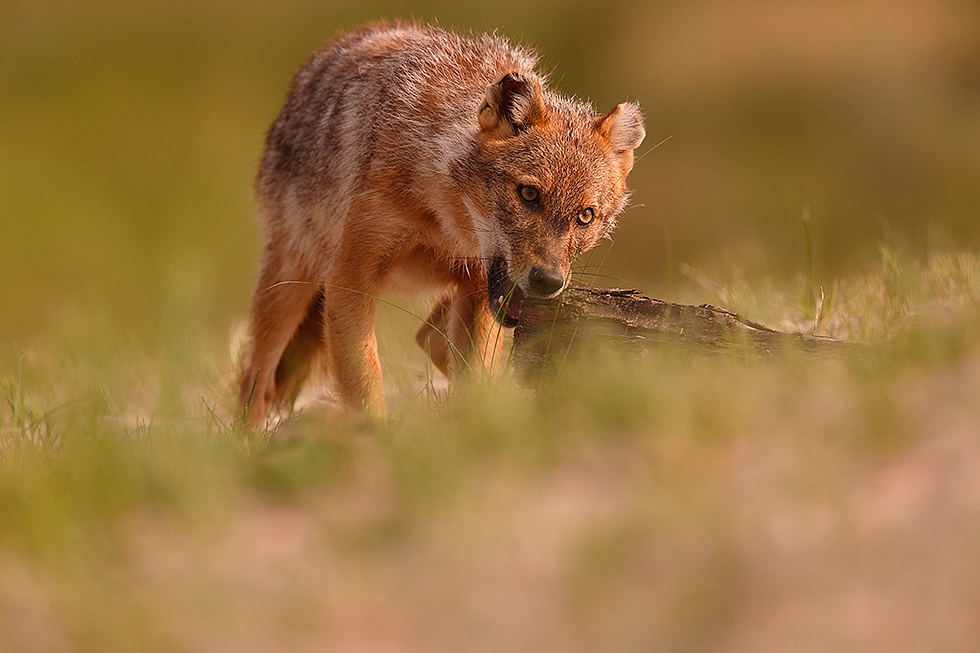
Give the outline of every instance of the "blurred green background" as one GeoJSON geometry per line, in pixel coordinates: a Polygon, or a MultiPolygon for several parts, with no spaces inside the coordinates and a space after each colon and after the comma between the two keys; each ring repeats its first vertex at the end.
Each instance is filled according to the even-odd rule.
{"type": "Polygon", "coordinates": [[[250,187],[265,130],[280,106],[292,74],[326,39],[370,19],[395,18],[434,20],[446,27],[470,31],[492,30],[538,49],[558,91],[591,99],[602,112],[624,99],[638,100],[646,114],[648,135],[632,178],[633,202],[604,261],[609,285],[637,284],[653,296],[665,296],[679,280],[673,266],[682,261],[702,270],[798,276],[806,267],[802,215],[811,215],[817,281],[854,273],[876,259],[881,241],[920,254],[978,247],[980,234],[980,5],[975,0],[683,1],[647,2],[562,0],[461,3],[454,1],[380,2],[212,0],[208,2],[125,0],[4,1],[0,6],[0,341],[20,345],[81,323],[122,333],[152,348],[177,329],[221,340],[246,312],[260,246],[250,187]]]}

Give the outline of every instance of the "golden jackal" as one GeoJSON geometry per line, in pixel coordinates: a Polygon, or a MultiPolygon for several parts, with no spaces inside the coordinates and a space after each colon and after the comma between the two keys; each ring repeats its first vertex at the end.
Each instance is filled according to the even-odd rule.
{"type": "Polygon", "coordinates": [[[627,199],[626,177],[645,133],[639,107],[627,102],[598,117],[591,105],[550,92],[535,71],[536,55],[493,36],[466,38],[429,26],[383,24],[342,36],[314,55],[295,77],[284,108],[269,130],[256,184],[265,231],[264,252],[251,310],[251,351],[240,380],[240,410],[250,424],[262,424],[271,407],[291,401],[318,360],[329,371],[345,404],[380,417],[386,413],[374,328],[375,297],[387,292],[443,293],[417,338],[438,368],[451,377],[472,366],[494,366],[493,319],[508,328],[517,324],[525,295],[549,297],[560,293],[569,279],[571,261],[610,232],[627,199]]]}

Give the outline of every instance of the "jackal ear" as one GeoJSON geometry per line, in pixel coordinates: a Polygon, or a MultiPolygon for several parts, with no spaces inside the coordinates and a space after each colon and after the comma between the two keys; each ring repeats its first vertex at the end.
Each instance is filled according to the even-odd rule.
{"type": "Polygon", "coordinates": [[[486,132],[495,132],[502,137],[511,136],[545,120],[547,115],[539,79],[535,76],[510,71],[500,81],[487,87],[484,101],[479,109],[478,118],[481,129],[486,132]]]}
{"type": "Polygon", "coordinates": [[[596,121],[596,128],[599,133],[606,138],[613,152],[620,156],[630,152],[640,145],[645,137],[643,118],[639,108],[636,104],[627,102],[619,104],[610,112],[596,121]]]}

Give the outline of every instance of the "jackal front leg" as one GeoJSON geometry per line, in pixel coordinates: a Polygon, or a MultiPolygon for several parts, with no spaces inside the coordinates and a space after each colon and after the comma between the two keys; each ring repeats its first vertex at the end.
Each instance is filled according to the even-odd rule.
{"type": "Polygon", "coordinates": [[[500,327],[494,322],[487,306],[485,289],[478,282],[459,285],[440,300],[423,326],[416,335],[416,341],[429,355],[436,367],[450,378],[456,378],[476,368],[491,371],[495,370],[502,355],[503,345],[500,327]]]}
{"type": "Polygon", "coordinates": [[[374,328],[375,298],[369,291],[348,283],[341,282],[326,286],[324,297],[324,334],[327,344],[330,371],[343,402],[350,408],[364,411],[374,419],[385,419],[386,410],[381,371],[374,328]]]}

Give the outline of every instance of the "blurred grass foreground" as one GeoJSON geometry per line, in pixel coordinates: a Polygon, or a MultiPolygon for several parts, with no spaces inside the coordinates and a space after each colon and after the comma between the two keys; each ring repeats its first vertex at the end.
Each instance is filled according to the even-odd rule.
{"type": "Polygon", "coordinates": [[[963,0],[909,0],[608,3],[502,3],[482,8],[445,2],[336,4],[27,2],[0,3],[0,604],[0,651],[973,651],[980,633],[980,5],[963,0]],[[636,362],[601,355],[569,362],[551,383],[532,393],[505,376],[444,393],[411,341],[413,317],[383,310],[378,331],[393,419],[377,428],[335,414],[318,394],[270,433],[244,433],[234,427],[232,377],[258,251],[249,186],[263,135],[296,68],[327,36],[369,19],[398,16],[436,19],[449,28],[492,30],[539,47],[556,86],[607,108],[628,97],[645,107],[650,142],[633,175],[634,200],[613,243],[592,258],[597,284],[638,286],[651,296],[689,303],[712,302],[773,327],[867,342],[868,353],[823,360],[728,355],[700,357],[663,348],[636,362]]]}
{"type": "MultiPolygon", "coordinates": [[[[295,416],[270,433],[246,434],[230,426],[233,397],[221,370],[197,362],[147,358],[132,347],[70,340],[60,348],[26,351],[0,378],[0,651],[678,651],[970,651],[978,638],[980,511],[980,258],[965,256],[936,258],[928,267],[891,258],[881,273],[838,288],[820,331],[890,343],[874,353],[825,360],[730,355],[705,357],[663,349],[641,361],[621,362],[602,355],[568,363],[556,379],[533,394],[504,379],[474,382],[450,397],[420,387],[412,372],[389,365],[389,384],[404,391],[393,399],[391,423],[374,429],[315,408],[295,416]]],[[[733,284],[721,288],[741,304],[776,302],[768,319],[809,320],[791,298],[801,289],[769,283],[764,297],[733,284]]]]}

